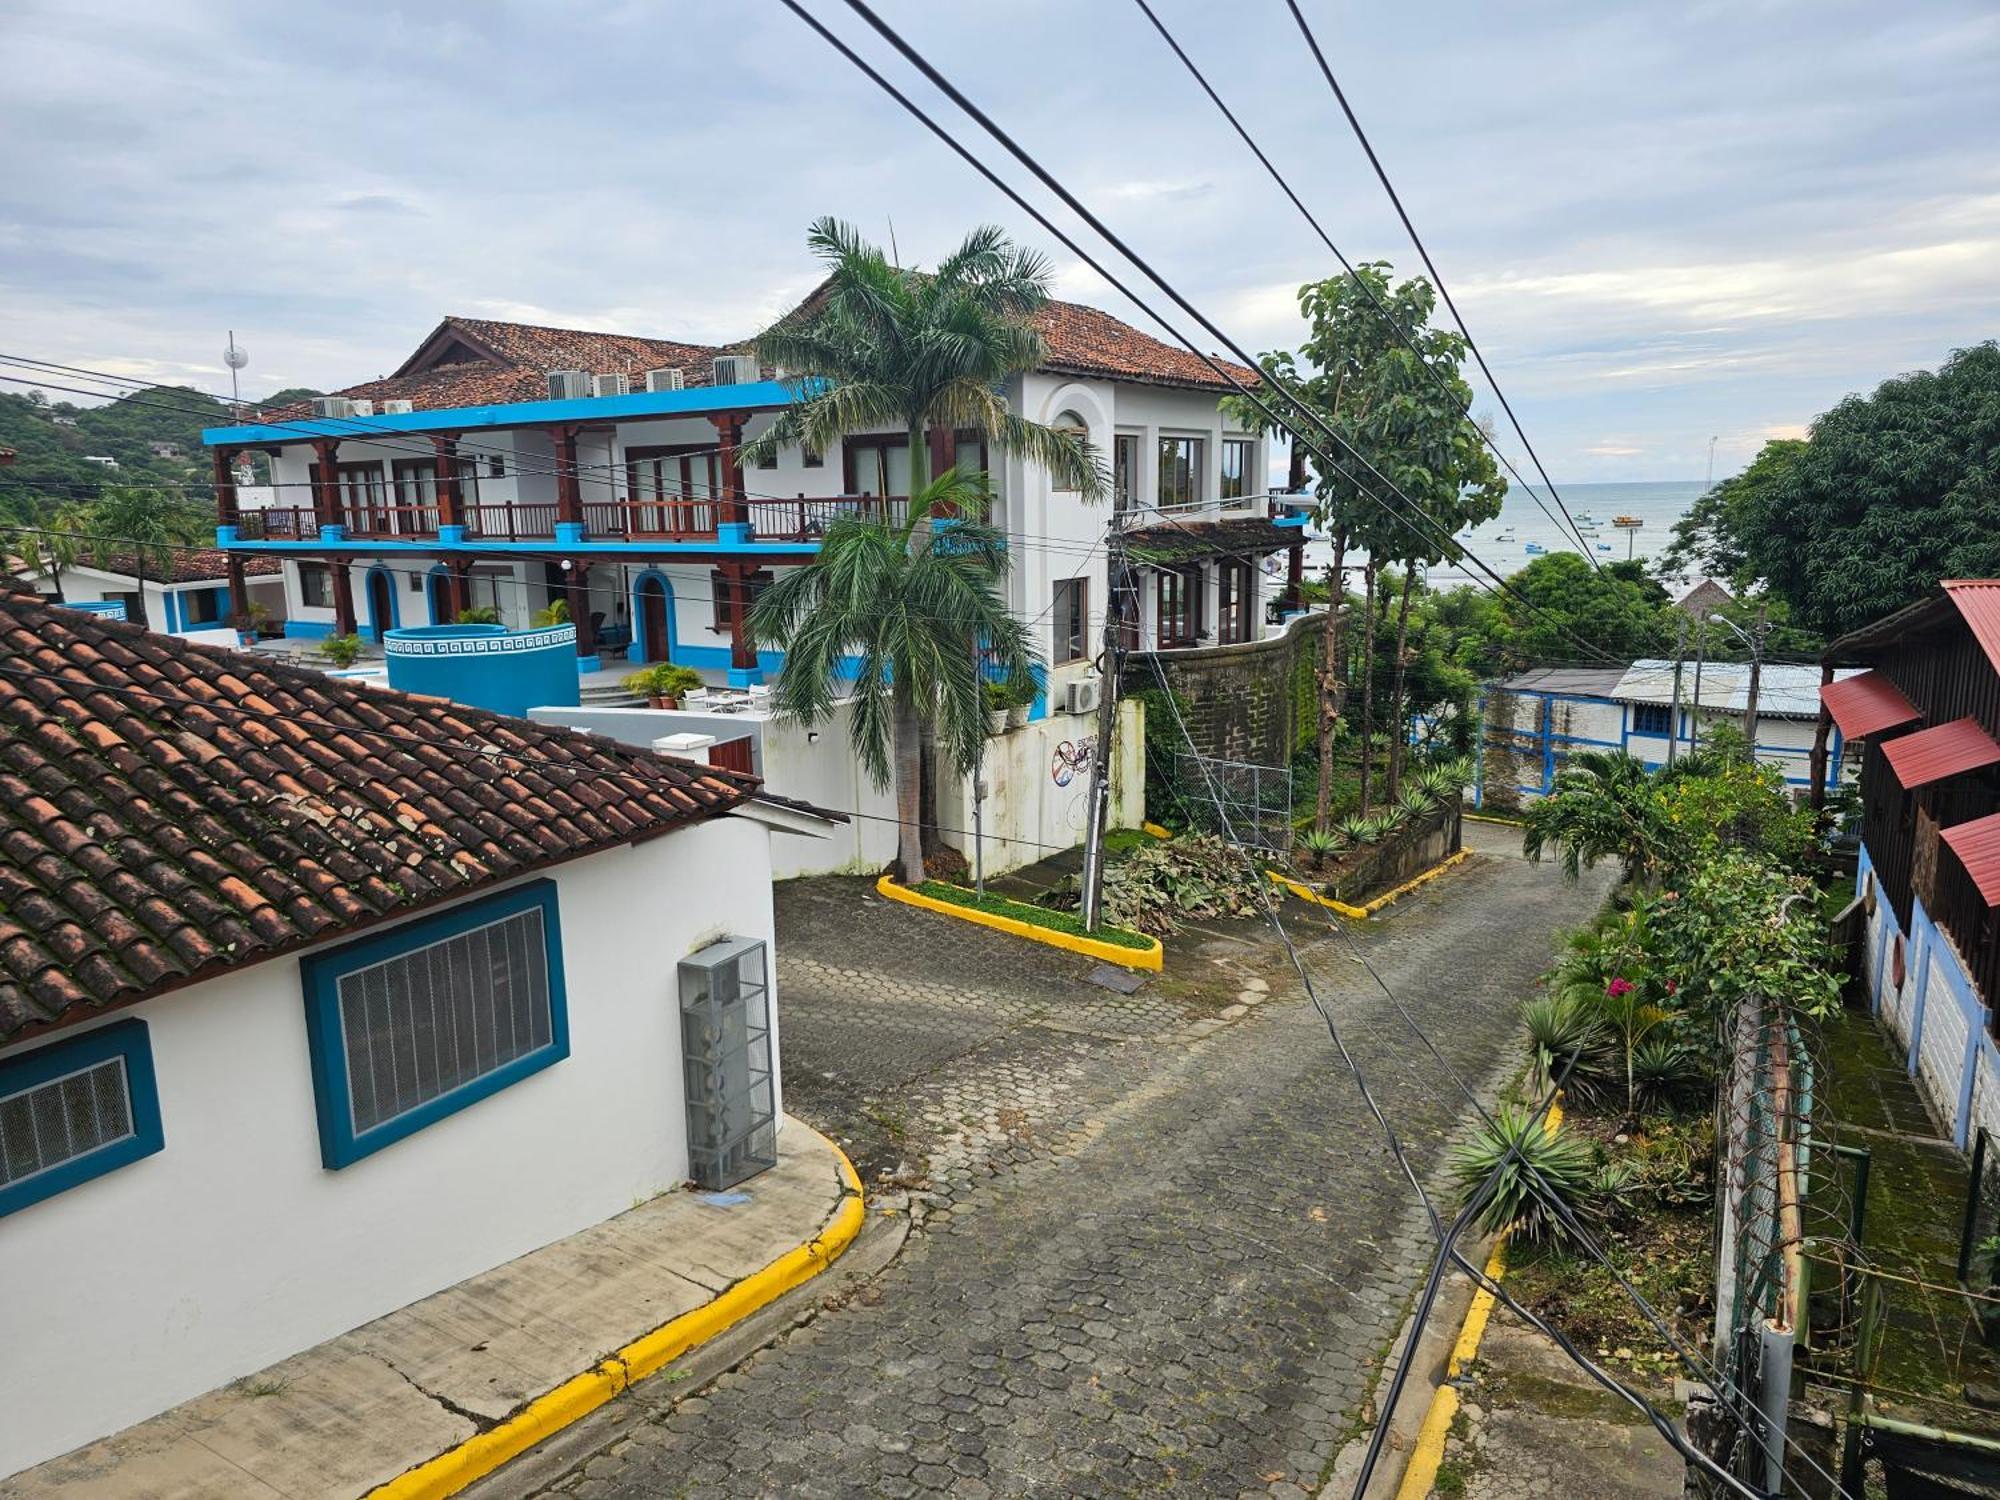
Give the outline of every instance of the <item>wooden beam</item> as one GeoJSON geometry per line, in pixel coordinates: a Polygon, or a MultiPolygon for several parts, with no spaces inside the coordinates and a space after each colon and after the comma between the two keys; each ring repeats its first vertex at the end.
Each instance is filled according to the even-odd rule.
{"type": "Polygon", "coordinates": [[[432,436],[436,468],[435,482],[440,525],[462,525],[462,496],[456,434],[432,436]]]}

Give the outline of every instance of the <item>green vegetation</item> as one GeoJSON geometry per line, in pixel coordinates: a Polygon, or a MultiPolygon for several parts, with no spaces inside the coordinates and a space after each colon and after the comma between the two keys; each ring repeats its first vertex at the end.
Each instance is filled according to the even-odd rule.
{"type": "Polygon", "coordinates": [[[360,635],[348,634],[331,636],[322,640],[317,648],[320,654],[325,657],[337,668],[345,669],[353,666],[363,653],[364,646],[360,635]]]}
{"type": "Polygon", "coordinates": [[[1532,1244],[1561,1238],[1568,1232],[1553,1205],[1558,1203],[1579,1219],[1593,1208],[1598,1162],[1589,1143],[1572,1132],[1552,1131],[1538,1110],[1510,1104],[1501,1106],[1490,1123],[1480,1125],[1472,1140],[1451,1152],[1451,1172],[1459,1187],[1459,1208],[1466,1207],[1490,1178],[1495,1185],[1472,1221],[1482,1233],[1494,1233],[1511,1225],[1516,1238],[1532,1244]]]}
{"type": "Polygon", "coordinates": [[[1888,379],[1869,397],[1851,396],[1814,421],[1808,440],[1772,442],[1743,474],[1714,487],[1679,524],[1663,567],[1701,567],[1743,588],[1761,584],[1803,630],[1831,637],[1931,595],[1940,579],[2000,575],[2000,445],[1994,441],[1994,411],[2000,400],[2000,345],[1990,340],[1952,354],[1940,368],[1888,379]]]}
{"type": "MultiPolygon", "coordinates": [[[[1165,842],[1149,838],[1121,859],[1106,863],[1101,910],[1104,921],[1158,936],[1171,935],[1183,919],[1261,915],[1265,898],[1262,873],[1219,839],[1204,835],[1184,835],[1165,842]]],[[[1072,877],[1045,898],[1053,906],[1073,912],[1080,902],[1080,884],[1072,877]]]]}
{"type": "Polygon", "coordinates": [[[676,704],[683,695],[703,687],[703,680],[695,669],[669,662],[648,666],[625,676],[621,683],[628,692],[647,699],[676,704]]]}
{"type": "Polygon", "coordinates": [[[181,548],[212,538],[212,518],[167,490],[117,484],[104,487],[92,500],[65,502],[40,520],[44,530],[10,539],[35,575],[52,579],[61,598],[61,571],[80,563],[133,572],[139,585],[129,618],[139,624],[148,624],[145,594],[145,580],[168,578],[181,548]]]}
{"type": "Polygon", "coordinates": [[[501,623],[500,613],[495,606],[473,606],[459,611],[455,617],[454,623],[462,625],[477,624],[496,625],[501,623]]]}
{"type": "Polygon", "coordinates": [[[917,893],[961,907],[1010,918],[1051,930],[1101,941],[1122,948],[1145,950],[1152,948],[1154,939],[1109,923],[1101,923],[1096,933],[1087,931],[1080,917],[1074,912],[1020,902],[988,893],[983,895],[963,887],[936,880],[926,880],[913,887],[917,893]]]}

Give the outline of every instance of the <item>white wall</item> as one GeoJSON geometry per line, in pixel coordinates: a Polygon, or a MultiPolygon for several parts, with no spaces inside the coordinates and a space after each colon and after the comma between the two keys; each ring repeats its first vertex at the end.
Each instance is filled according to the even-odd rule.
{"type": "Polygon", "coordinates": [[[767,830],[747,820],[724,818],[556,868],[571,1040],[570,1057],[338,1172],[321,1166],[298,959],[278,959],[147,1002],[131,1011],[149,1024],[166,1149],[0,1220],[0,1378],[0,1475],[64,1452],[617,1213],[687,1175],[675,962],[719,935],[773,936],[767,830]]]}
{"type": "MultiPolygon", "coordinates": [[[[983,773],[989,788],[983,811],[984,867],[989,876],[1035,862],[1082,843],[1088,818],[1089,769],[1084,757],[1097,732],[1097,716],[1059,713],[987,740],[983,773]]],[[[1110,827],[1135,827],[1144,820],[1144,705],[1129,699],[1119,704],[1112,771],[1110,827]]],[[[944,835],[944,841],[973,858],[972,778],[946,777],[940,799],[940,822],[961,831],[944,835]]]]}

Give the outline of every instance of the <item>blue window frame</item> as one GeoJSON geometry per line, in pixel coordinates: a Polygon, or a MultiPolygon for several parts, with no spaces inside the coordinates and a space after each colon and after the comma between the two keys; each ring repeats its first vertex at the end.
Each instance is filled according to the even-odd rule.
{"type": "Polygon", "coordinates": [[[1665,737],[1670,735],[1672,727],[1672,711],[1669,705],[1646,703],[1632,704],[1632,734],[1665,737]]]}
{"type": "Polygon", "coordinates": [[[404,924],[302,961],[310,1051],[323,1163],[329,1169],[343,1168],[568,1056],[569,1044],[556,886],[544,879],[404,924]]]}
{"type": "Polygon", "coordinates": [[[164,1142],[147,1026],[138,1018],[131,1018],[0,1061],[0,1217],[162,1150],[164,1142]]]}

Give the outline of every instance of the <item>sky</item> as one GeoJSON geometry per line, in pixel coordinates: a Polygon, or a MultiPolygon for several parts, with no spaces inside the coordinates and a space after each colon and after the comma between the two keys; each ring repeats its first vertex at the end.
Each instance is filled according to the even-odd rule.
{"type": "MultiPolygon", "coordinates": [[[[447,313],[719,342],[745,337],[817,282],[804,228],[831,212],[923,265],[986,221],[1049,253],[1059,291],[1160,331],[772,0],[595,3],[257,4],[0,0],[0,140],[0,351],[227,392],[225,329],[249,351],[245,397],[299,384],[330,389],[391,371],[447,313]]],[[[1583,0],[1389,5],[1302,0],[1345,90],[1538,453],[1557,482],[1702,478],[1713,436],[1718,477],[1848,395],[2000,332],[2000,156],[1991,131],[2000,90],[2000,10],[1985,0],[1801,0],[1626,6],[1583,0]]],[[[1338,267],[1127,0],[881,0],[884,14],[1223,329],[1254,353],[1297,339],[1296,288],[1338,267]]],[[[1280,0],[1156,0],[1157,9],[1350,258],[1421,267],[1280,0]]],[[[860,45],[860,24],[838,0],[805,3],[860,45]]],[[[861,48],[904,82],[908,72],[875,42],[861,48]]]]}

